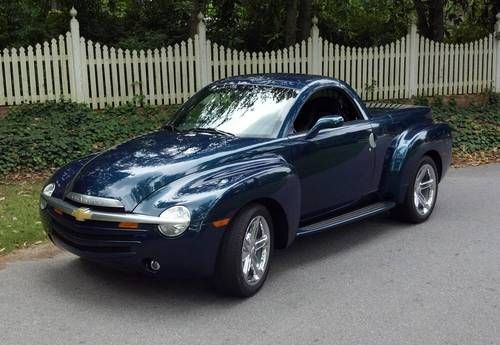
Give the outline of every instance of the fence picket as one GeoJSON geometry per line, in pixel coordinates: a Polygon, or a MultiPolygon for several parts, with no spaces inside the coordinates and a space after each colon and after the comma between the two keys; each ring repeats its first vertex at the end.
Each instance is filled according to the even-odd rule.
{"type": "Polygon", "coordinates": [[[300,52],[301,46],[297,43],[295,46],[294,52],[295,64],[294,69],[294,73],[301,73],[301,68],[300,70],[301,62],[300,56],[301,58],[300,52]]]}
{"type": "Polygon", "coordinates": [[[88,77],[87,66],[86,45],[85,40],[82,36],[80,39],[80,47],[79,51],[80,51],[81,73],[81,77],[82,89],[83,95],[82,102],[88,103],[88,84],[89,86],[88,77]]]}
{"type": "Polygon", "coordinates": [[[229,77],[233,76],[233,71],[232,67],[233,65],[232,60],[232,56],[231,51],[228,47],[226,51],[226,73],[227,77],[229,77]]]}
{"type": "MultiPolygon", "coordinates": [[[[19,62],[20,66],[21,84],[21,102],[25,103],[29,101],[28,96],[29,95],[28,78],[26,55],[25,49],[22,46],[19,50],[19,62]]],[[[1,64],[0,67],[1,69],[1,64]]]]}
{"type": "Polygon", "coordinates": [[[89,82],[90,80],[89,95],[88,93],[93,108],[98,108],[98,102],[99,96],[96,85],[96,63],[94,55],[94,48],[92,40],[87,40],[87,62],[89,73],[89,82]]]}
{"type": "Polygon", "coordinates": [[[453,68],[452,66],[453,74],[453,78],[451,94],[456,94],[458,89],[458,82],[457,84],[458,78],[458,71],[459,67],[458,62],[458,45],[454,44],[452,46],[451,52],[453,59],[453,68]]]}
{"type": "Polygon", "coordinates": [[[112,96],[111,80],[110,71],[110,63],[109,50],[106,44],[102,48],[102,63],[104,74],[104,83],[105,101],[107,106],[111,106],[113,101],[112,96]]]}
{"type": "MultiPolygon", "coordinates": [[[[163,91],[161,100],[162,104],[169,104],[169,100],[168,95],[169,95],[168,82],[167,58],[167,54],[166,50],[163,46],[160,50],[161,69],[162,89],[163,91]]],[[[194,75],[193,74],[190,76],[194,78],[194,75]]],[[[193,60],[191,64],[192,65],[193,64],[193,60]]]]}
{"type": "Polygon", "coordinates": [[[62,92],[61,93],[60,82],[60,65],[59,67],[60,58],[58,52],[57,46],[57,42],[54,38],[51,41],[51,48],[52,64],[53,70],[54,92],[54,96],[55,100],[60,99],[62,92]]]}
{"type": "MultiPolygon", "coordinates": [[[[27,57],[28,61],[29,81],[29,88],[30,98],[31,102],[37,102],[38,100],[36,89],[36,78],[34,60],[33,46],[28,46],[27,53],[28,51],[27,57]]],[[[0,98],[3,96],[2,83],[0,83],[0,98]]],[[[3,79],[1,73],[1,60],[0,63],[0,79],[3,79]]]]}
{"type": "Polygon", "coordinates": [[[20,88],[19,73],[19,59],[18,57],[16,48],[12,48],[11,53],[12,76],[13,78],[13,96],[15,104],[20,104],[21,102],[20,88]]]}
{"type": "Polygon", "coordinates": [[[116,51],[114,47],[111,47],[109,52],[110,54],[110,71],[111,83],[112,93],[113,105],[116,106],[120,104],[118,85],[118,75],[117,70],[118,66],[118,62],[116,54],[116,51]]]}
{"type": "Polygon", "coordinates": [[[120,47],[117,51],[118,74],[118,85],[119,83],[117,90],[116,90],[118,98],[118,104],[122,104],[126,103],[127,99],[127,83],[125,77],[125,59],[123,50],[120,47]]]}
{"type": "Polygon", "coordinates": [[[220,78],[222,79],[226,78],[226,71],[225,54],[225,50],[224,46],[221,45],[219,48],[220,67],[220,78]]]}
{"type": "MultiPolygon", "coordinates": [[[[167,49],[167,54],[168,76],[168,83],[170,99],[170,104],[175,104],[176,102],[175,84],[174,77],[174,62],[173,51],[171,46],[170,45],[167,49]]],[[[198,64],[197,67],[199,66],[198,64]]]]}
{"type": "MultiPolygon", "coordinates": [[[[133,89],[133,84],[132,63],[132,59],[131,54],[129,49],[125,49],[125,73],[126,73],[124,82],[122,83],[126,83],[126,96],[127,102],[129,102],[133,101],[134,92],[133,89]]],[[[165,96],[169,95],[166,91],[165,96]]]]}
{"type": "Polygon", "coordinates": [[[3,80],[4,82],[3,63],[3,56],[1,50],[0,53],[0,105],[6,105],[8,104],[4,93],[4,85],[3,80]]]}
{"type": "Polygon", "coordinates": [[[183,40],[181,43],[181,50],[180,48],[181,55],[181,59],[180,61],[181,65],[182,87],[182,100],[185,101],[189,97],[187,81],[187,57],[186,44],[183,40]]]}
{"type": "MultiPolygon", "coordinates": [[[[252,65],[251,56],[249,52],[246,52],[245,55],[245,74],[251,74],[252,72],[251,67],[252,69],[252,65]]],[[[281,52],[279,57],[280,59],[281,62],[281,52]]],[[[281,70],[280,71],[281,73],[281,70]]]]}
{"type": "MultiPolygon", "coordinates": [[[[195,90],[195,84],[194,67],[193,42],[191,38],[190,37],[187,41],[187,52],[188,74],[188,95],[190,96],[194,94],[195,90]]],[[[208,65],[209,70],[212,70],[212,65],[208,65]]],[[[215,73],[215,66],[213,66],[214,70],[215,73]]],[[[209,73],[210,76],[213,73],[209,73]]],[[[212,52],[211,48],[209,51],[212,52]]],[[[217,79],[214,80],[218,80],[218,77],[217,79]]],[[[166,89],[165,91],[162,92],[166,92],[166,89]]],[[[157,74],[159,74],[158,71],[157,74]]],[[[158,90],[160,90],[159,87],[158,90]]]]}
{"type": "Polygon", "coordinates": [[[252,55],[252,73],[258,73],[258,65],[257,53],[253,52],[252,55]]]}
{"type": "MultiPolygon", "coordinates": [[[[45,81],[43,66],[43,58],[41,46],[42,45],[38,44],[35,47],[36,63],[38,87],[39,101],[43,102],[47,100],[44,81],[45,81]]],[[[9,90],[9,88],[6,89],[9,90]]]]}
{"type": "Polygon", "coordinates": [[[181,104],[182,100],[181,88],[180,63],[180,48],[178,44],[174,44],[174,60],[175,78],[176,102],[181,104]]]}
{"type": "MultiPolygon", "coordinates": [[[[143,76],[144,85],[146,86],[145,92],[142,94],[147,95],[146,99],[150,105],[155,105],[155,80],[154,75],[153,54],[151,49],[147,49],[146,54],[146,59],[144,64],[143,64],[145,72],[143,75],[141,71],[141,73],[143,76]]],[[[186,60],[181,56],[179,63],[181,63],[186,60]]],[[[181,103],[182,101],[182,92],[181,90],[181,103]]],[[[182,73],[183,78],[186,73],[182,73]]],[[[184,45],[184,54],[185,52],[185,43],[184,45]]],[[[181,46],[182,48],[182,43],[181,46]]]]}
{"type": "Polygon", "coordinates": [[[104,85],[103,68],[102,53],[100,44],[96,42],[95,47],[95,67],[97,79],[97,85],[96,94],[98,103],[100,108],[105,107],[105,94],[104,85]]]}
{"type": "Polygon", "coordinates": [[[236,76],[240,74],[240,72],[238,70],[238,54],[237,50],[233,50],[233,54],[232,58],[233,64],[233,76],[236,76]]]}
{"type": "MultiPolygon", "coordinates": [[[[68,65],[67,52],[65,44],[65,39],[63,35],[60,35],[59,38],[58,44],[59,52],[61,59],[60,64],[61,62],[61,79],[62,91],[61,89],[62,98],[68,98],[69,96],[68,77],[68,65]]],[[[34,75],[30,73],[30,78],[34,75]]],[[[31,80],[30,83],[31,85],[31,80]]]]}

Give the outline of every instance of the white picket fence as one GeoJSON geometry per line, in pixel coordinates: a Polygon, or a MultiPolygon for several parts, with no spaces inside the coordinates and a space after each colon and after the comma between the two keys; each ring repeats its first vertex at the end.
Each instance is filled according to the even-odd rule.
{"type": "Polygon", "coordinates": [[[408,34],[399,40],[383,46],[366,48],[345,46],[331,43],[320,38],[315,17],[310,36],[307,40],[290,47],[270,52],[247,52],[230,49],[207,40],[203,15],[199,15],[198,34],[193,38],[165,48],[150,50],[126,50],[111,48],[80,37],[76,11],[72,8],[70,30],[66,35],[34,47],[5,49],[0,56],[0,105],[12,105],[51,100],[68,99],[89,104],[93,109],[133,102],[144,102],[154,105],[181,103],[202,87],[215,80],[237,75],[261,73],[301,73],[316,74],[334,77],[349,83],[367,100],[399,99],[417,96],[472,94],[482,92],[488,88],[500,93],[500,13],[495,32],[480,40],[463,44],[447,44],[430,41],[418,35],[416,25],[411,25],[408,34]]]}

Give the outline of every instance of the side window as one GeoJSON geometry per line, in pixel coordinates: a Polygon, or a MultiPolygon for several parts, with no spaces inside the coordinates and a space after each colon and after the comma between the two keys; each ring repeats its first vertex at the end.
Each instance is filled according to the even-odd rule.
{"type": "Polygon", "coordinates": [[[362,118],[357,109],[353,103],[344,92],[335,88],[327,88],[318,91],[312,95],[302,107],[294,122],[293,129],[296,133],[303,133],[309,131],[318,120],[320,118],[324,116],[337,115],[342,116],[346,122],[362,119],[362,118]]]}

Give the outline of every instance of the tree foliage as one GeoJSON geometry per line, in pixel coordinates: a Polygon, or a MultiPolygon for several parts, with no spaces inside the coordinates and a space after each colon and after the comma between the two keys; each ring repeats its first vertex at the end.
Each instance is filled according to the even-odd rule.
{"type": "Polygon", "coordinates": [[[468,41],[480,38],[486,34],[492,32],[496,13],[500,12],[500,0],[272,0],[37,0],[0,0],[0,48],[23,46],[39,43],[65,33],[69,28],[69,9],[74,5],[78,11],[81,33],[87,39],[125,48],[152,48],[174,43],[193,35],[196,30],[198,11],[205,14],[209,38],[225,46],[249,50],[277,49],[309,37],[312,16],[318,16],[321,36],[332,42],[360,46],[384,44],[399,38],[407,32],[408,24],[413,20],[417,20],[420,32],[429,38],[454,42],[468,41]]]}

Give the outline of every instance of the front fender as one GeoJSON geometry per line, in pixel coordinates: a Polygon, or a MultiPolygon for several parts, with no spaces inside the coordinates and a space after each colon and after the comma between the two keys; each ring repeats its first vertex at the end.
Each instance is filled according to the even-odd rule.
{"type": "Polygon", "coordinates": [[[64,196],[65,190],[66,188],[73,178],[80,170],[84,165],[98,154],[95,153],[71,162],[64,166],[60,168],[46,181],[45,185],[51,182],[55,184],[55,189],[53,195],[54,197],[62,199],[64,196]]]}
{"type": "Polygon", "coordinates": [[[411,128],[403,132],[394,139],[387,152],[384,164],[384,169],[381,181],[380,190],[385,198],[388,198],[400,203],[404,201],[409,183],[412,176],[415,172],[422,157],[427,154],[434,158],[440,174],[440,179],[444,176],[451,162],[451,148],[452,144],[451,129],[447,124],[440,123],[436,124],[428,124],[411,128]]]}
{"type": "Polygon", "coordinates": [[[158,215],[166,209],[174,205],[184,205],[190,209],[192,215],[192,219],[189,231],[198,233],[204,226],[217,219],[231,218],[244,206],[253,201],[264,199],[277,203],[284,213],[287,221],[288,243],[292,241],[298,225],[300,213],[300,183],[291,166],[280,156],[273,154],[269,154],[257,158],[231,163],[206,171],[198,172],[184,177],[158,190],[140,203],[132,212],[153,215],[158,215]]]}

